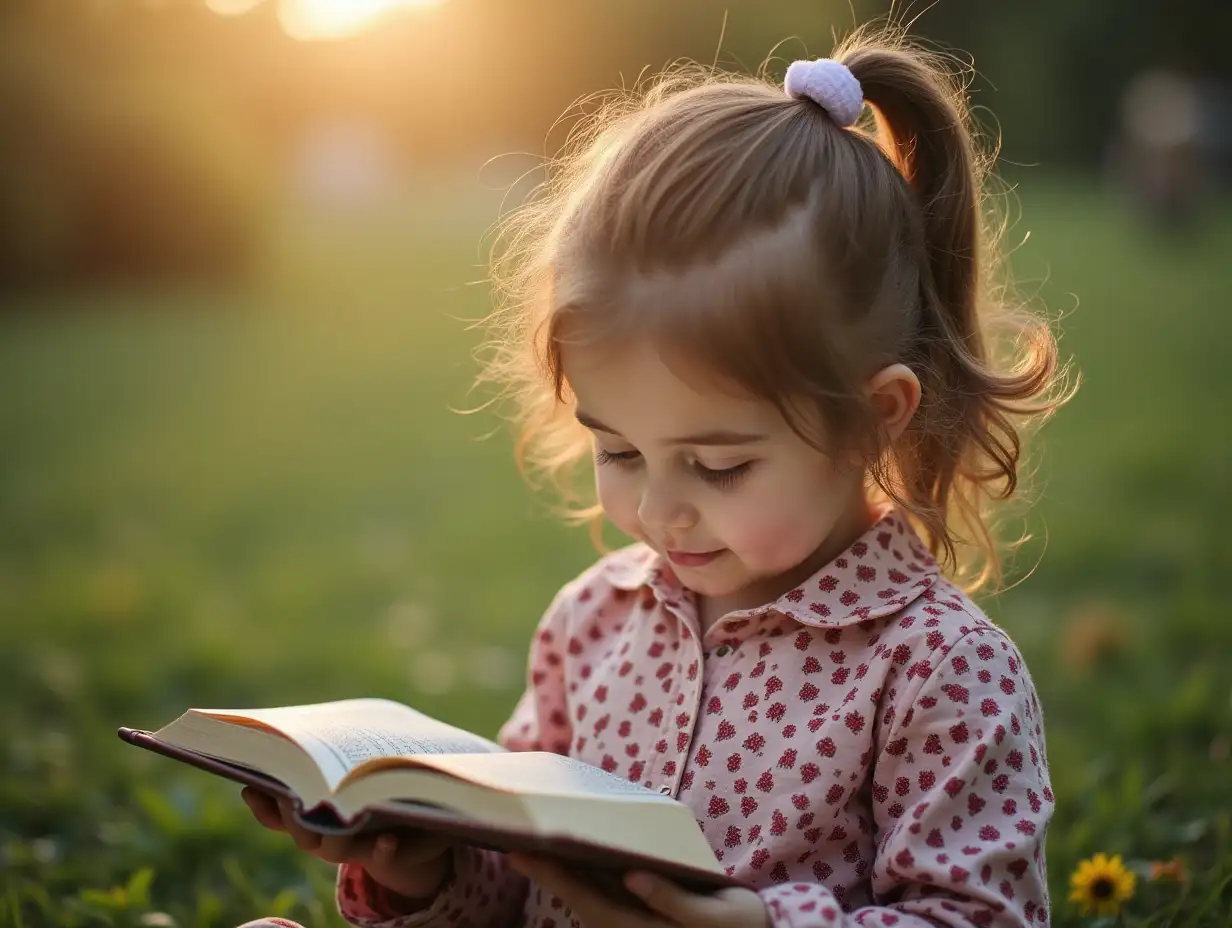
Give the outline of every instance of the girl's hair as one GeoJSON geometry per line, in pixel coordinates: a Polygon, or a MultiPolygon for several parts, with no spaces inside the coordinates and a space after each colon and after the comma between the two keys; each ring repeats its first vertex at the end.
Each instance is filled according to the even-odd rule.
{"type": "Polygon", "coordinates": [[[865,30],[845,40],[834,54],[857,78],[874,117],[850,129],[839,128],[813,101],[793,99],[769,81],[684,66],[656,79],[647,90],[611,96],[576,128],[536,194],[504,220],[492,261],[498,299],[481,382],[496,383],[513,403],[521,431],[517,458],[551,477],[575,516],[594,516],[597,506],[582,508],[570,473],[590,452],[590,436],[575,420],[561,364],[561,343],[567,338],[649,335],[670,354],[699,360],[726,382],[775,405],[801,437],[826,453],[858,449],[880,491],[907,511],[934,554],[971,589],[1001,572],[987,510],[1016,490],[1022,448],[1015,418],[1048,414],[1065,400],[1056,344],[1046,321],[999,301],[992,236],[986,233],[982,187],[990,160],[978,152],[970,130],[964,89],[938,57],[911,44],[900,30],[865,30]],[[912,367],[922,386],[921,405],[904,434],[890,445],[862,386],[873,372],[896,361],[912,367]]]}

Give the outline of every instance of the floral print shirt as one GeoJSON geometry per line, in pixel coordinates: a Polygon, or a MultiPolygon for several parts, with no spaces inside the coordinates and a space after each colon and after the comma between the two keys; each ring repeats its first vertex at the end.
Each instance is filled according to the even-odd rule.
{"type": "MultiPolygon", "coordinates": [[[[498,739],[510,749],[566,753],[688,804],[726,872],[761,894],[774,928],[817,926],[1018,926],[1048,924],[1049,910],[1043,846],[1053,808],[1039,701],[1025,664],[1011,639],[945,578],[901,512],[891,509],[842,554],[804,583],[766,606],[727,614],[703,634],[692,593],[682,587],[667,563],[643,544],[609,554],[561,591],[539,625],[531,648],[528,687],[498,739]]],[[[355,865],[340,868],[338,896],[341,913],[351,924],[381,928],[458,925],[581,928],[571,909],[512,870],[497,852],[462,847],[455,852],[455,874],[430,907],[403,913],[355,865]]]]}

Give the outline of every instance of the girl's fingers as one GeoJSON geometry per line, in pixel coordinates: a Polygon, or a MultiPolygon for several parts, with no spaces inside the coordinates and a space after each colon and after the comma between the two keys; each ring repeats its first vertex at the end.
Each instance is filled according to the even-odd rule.
{"type": "Polygon", "coordinates": [[[364,836],[342,835],[327,835],[321,837],[319,846],[312,852],[318,857],[330,863],[338,864],[354,860],[368,860],[371,856],[372,838],[364,836]]]}
{"type": "Polygon", "coordinates": [[[389,832],[377,836],[373,842],[372,853],[372,862],[379,867],[392,867],[396,862],[400,843],[396,834],[389,832]]]}
{"type": "Polygon", "coordinates": [[[449,853],[450,842],[412,830],[380,833],[373,842],[368,860],[362,864],[373,879],[400,894],[415,899],[426,899],[435,895],[446,877],[451,864],[449,853]]]}
{"type": "Polygon", "coordinates": [[[313,854],[331,863],[357,862],[363,864],[372,872],[388,872],[412,868],[440,857],[450,847],[447,840],[411,830],[385,832],[378,835],[323,836],[313,854]]]}
{"type": "Polygon", "coordinates": [[[240,794],[259,823],[270,829],[288,833],[297,846],[330,863],[357,862],[368,864],[389,873],[434,860],[444,854],[452,844],[447,838],[409,829],[386,832],[379,835],[321,835],[305,828],[296,820],[290,801],[246,786],[240,794]]]}
{"type": "Polygon", "coordinates": [[[285,831],[282,814],[274,797],[252,787],[245,787],[240,794],[259,823],[270,830],[285,831]]]}
{"type": "Polygon", "coordinates": [[[413,838],[413,846],[405,853],[417,862],[434,859],[443,855],[453,846],[454,842],[443,835],[421,833],[413,838]]]}
{"type": "Polygon", "coordinates": [[[310,851],[316,851],[320,845],[322,836],[303,827],[296,819],[289,801],[281,797],[277,800],[280,811],[284,828],[301,850],[310,851]]]}
{"type": "Polygon", "coordinates": [[[452,842],[445,837],[411,829],[384,832],[376,838],[373,848],[373,861],[379,864],[404,867],[417,865],[438,858],[448,850],[452,842]]]}

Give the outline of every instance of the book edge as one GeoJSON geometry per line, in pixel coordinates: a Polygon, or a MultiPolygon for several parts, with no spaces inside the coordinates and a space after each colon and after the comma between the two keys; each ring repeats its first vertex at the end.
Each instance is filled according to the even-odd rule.
{"type": "MultiPolygon", "coordinates": [[[[701,891],[748,885],[727,874],[717,860],[713,870],[625,851],[618,851],[604,845],[567,835],[553,835],[535,831],[520,832],[492,829],[449,812],[431,814],[382,804],[369,807],[369,812],[342,828],[345,834],[396,826],[420,827],[429,824],[461,840],[498,851],[518,849],[558,857],[564,856],[607,868],[646,869],[701,891]]],[[[298,813],[306,816],[323,807],[343,821],[328,799],[306,809],[297,795],[284,784],[267,774],[194,752],[162,741],[146,730],[121,727],[117,734],[125,742],[233,781],[268,790],[291,800],[298,813]]],[[[320,822],[309,819],[305,826],[320,831],[320,822]]]]}

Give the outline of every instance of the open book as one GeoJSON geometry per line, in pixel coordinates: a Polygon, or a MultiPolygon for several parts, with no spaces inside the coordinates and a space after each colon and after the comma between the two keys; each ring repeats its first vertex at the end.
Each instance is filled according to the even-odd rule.
{"type": "Polygon", "coordinates": [[[547,752],[509,752],[497,744],[389,700],[357,699],[310,705],[248,710],[190,710],[154,733],[123,728],[118,732],[123,740],[291,800],[303,825],[320,832],[343,833],[402,826],[438,831],[470,844],[504,851],[519,850],[551,856],[614,874],[627,869],[650,869],[698,892],[735,884],[720,865],[688,806],[575,759],[547,752]]]}

